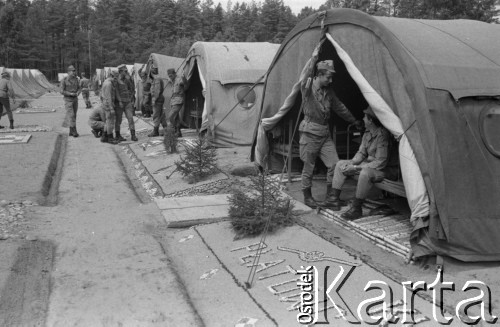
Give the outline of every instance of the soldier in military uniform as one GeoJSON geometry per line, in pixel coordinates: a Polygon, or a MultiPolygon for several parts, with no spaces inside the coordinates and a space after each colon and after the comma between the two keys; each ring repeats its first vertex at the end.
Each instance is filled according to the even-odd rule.
{"type": "Polygon", "coordinates": [[[91,128],[91,131],[96,138],[98,138],[102,136],[106,127],[106,116],[105,112],[102,107],[99,107],[99,106],[92,110],[92,111],[89,117],[89,119],[88,123],[91,128]]]}
{"type": "Polygon", "coordinates": [[[118,76],[118,72],[112,71],[109,77],[104,81],[100,94],[102,105],[102,109],[104,110],[106,123],[105,129],[101,136],[101,142],[106,143],[116,144],[119,142],[113,138],[113,132],[115,125],[115,109],[117,102],[119,106],[119,97],[118,92],[114,85],[114,81],[118,76]]]}
{"type": "Polygon", "coordinates": [[[118,91],[120,97],[121,103],[120,107],[115,109],[116,117],[115,125],[115,129],[116,139],[119,141],[123,141],[127,140],[120,135],[120,128],[123,116],[124,113],[128,121],[132,141],[136,141],[138,140],[135,134],[135,128],[133,115],[134,111],[132,104],[132,96],[134,92],[134,87],[132,82],[130,78],[126,78],[127,67],[123,64],[118,67],[119,71],[119,77],[117,81],[118,91]]]}
{"type": "Polygon", "coordinates": [[[183,76],[177,76],[175,69],[172,68],[167,70],[168,75],[173,85],[173,89],[171,98],[170,103],[171,110],[170,111],[169,121],[174,128],[177,137],[182,137],[181,130],[180,131],[181,120],[180,113],[184,103],[185,93],[185,85],[184,81],[183,76]]]}
{"type": "Polygon", "coordinates": [[[85,73],[83,72],[81,73],[80,86],[82,95],[84,100],[86,104],[86,107],[87,109],[92,108],[92,105],[89,98],[90,94],[90,80],[86,78],[85,73]]]}
{"type": "MultiPolygon", "coordinates": [[[[5,107],[10,123],[9,129],[14,129],[14,123],[12,111],[11,112],[9,97],[11,97],[15,104],[15,96],[12,88],[10,84],[10,73],[6,72],[1,73],[0,86],[0,120],[3,113],[3,108],[5,107]]],[[[4,128],[3,126],[0,126],[0,130],[4,128]]]]}
{"type": "Polygon", "coordinates": [[[159,129],[160,123],[166,130],[167,124],[165,114],[163,107],[165,99],[163,94],[164,88],[164,83],[158,74],[158,67],[152,67],[151,72],[153,79],[151,90],[153,110],[153,120],[154,130],[147,137],[152,137],[159,136],[159,129]]]}
{"type": "Polygon", "coordinates": [[[68,68],[68,75],[62,80],[61,85],[61,93],[63,93],[66,112],[65,121],[64,119],[63,127],[69,127],[69,135],[74,137],[78,137],[79,135],[76,128],[76,122],[78,107],[78,97],[81,92],[80,84],[76,75],[74,66],[70,65],[68,68]]]}
{"type": "Polygon", "coordinates": [[[341,215],[344,219],[353,220],[362,217],[362,205],[374,184],[383,180],[386,178],[393,179],[397,177],[398,165],[390,164],[390,152],[389,148],[390,134],[382,125],[374,113],[370,106],[364,111],[365,115],[363,120],[366,130],[363,135],[361,144],[355,156],[350,160],[340,160],[335,168],[332,185],[333,195],[330,200],[332,210],[336,211],[340,210],[340,202],[339,198],[342,187],[347,177],[357,175],[359,176],[357,183],[356,194],[350,209],[341,215]]]}
{"type": "Polygon", "coordinates": [[[152,116],[151,97],[151,81],[143,70],[142,72],[141,70],[140,75],[142,82],[143,90],[143,94],[141,106],[141,111],[143,115],[143,117],[147,117],[147,118],[152,116]]]}
{"type": "MultiPolygon", "coordinates": [[[[317,206],[311,192],[313,173],[316,160],[318,155],[328,169],[327,176],[327,182],[326,201],[321,205],[328,205],[329,198],[333,196],[331,185],[335,167],[339,159],[334,142],[330,134],[329,122],[332,111],[340,117],[350,123],[355,123],[357,127],[361,128],[362,122],[357,120],[341,101],[337,97],[333,89],[329,87],[332,81],[332,77],[335,72],[334,65],[332,60],[325,60],[316,64],[317,70],[316,75],[310,84],[305,80],[301,86],[302,94],[308,94],[305,98],[303,107],[304,117],[299,126],[300,138],[299,145],[300,157],[304,164],[302,172],[302,186],[305,204],[313,208],[317,206]]],[[[308,68],[309,75],[318,56],[319,48],[313,52],[313,60],[308,68]]]]}

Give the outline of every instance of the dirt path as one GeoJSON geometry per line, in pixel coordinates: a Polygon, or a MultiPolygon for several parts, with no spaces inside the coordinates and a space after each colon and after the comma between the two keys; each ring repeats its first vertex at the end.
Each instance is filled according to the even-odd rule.
{"type": "Polygon", "coordinates": [[[162,225],[160,212],[153,203],[141,203],[122,168],[113,146],[101,143],[91,135],[86,124],[89,111],[80,110],[78,120],[81,137],[68,139],[58,197],[58,205],[54,207],[39,207],[36,212],[37,238],[54,241],[56,247],[52,277],[52,289],[46,322],[47,326],[197,326],[202,324],[170,267],[168,259],[156,237],[161,235],[162,225]]]}

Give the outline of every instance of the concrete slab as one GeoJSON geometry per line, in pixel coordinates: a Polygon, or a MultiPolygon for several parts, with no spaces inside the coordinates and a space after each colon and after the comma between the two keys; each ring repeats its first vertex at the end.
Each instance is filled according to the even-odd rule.
{"type": "MultiPolygon", "coordinates": [[[[234,240],[234,233],[229,222],[219,223],[195,227],[194,229],[222,264],[222,266],[234,279],[233,283],[241,285],[248,281],[252,266],[257,267],[252,285],[247,291],[252,298],[269,313],[270,317],[280,326],[297,326],[297,311],[302,290],[297,284],[299,276],[295,273],[303,266],[314,265],[319,272],[320,304],[325,299],[324,288],[330,286],[343,268],[341,277],[344,282],[338,292],[344,302],[332,290],[331,294],[341,312],[351,321],[357,316],[357,310],[363,301],[373,299],[381,294],[380,290],[372,292],[363,290],[372,281],[382,281],[393,291],[393,304],[396,310],[403,310],[403,302],[405,291],[401,284],[395,282],[338,247],[328,242],[300,226],[292,226],[267,236],[259,261],[254,263],[255,255],[261,237],[234,240]],[[349,278],[344,278],[349,271],[349,278]]],[[[433,305],[419,297],[415,297],[415,320],[418,326],[435,326],[433,319],[433,305]]],[[[331,302],[327,301],[327,309],[321,314],[322,320],[326,316],[330,324],[337,326],[351,326],[351,323],[343,319],[331,302]]],[[[183,258],[187,261],[193,252],[182,250],[183,258]]],[[[460,323],[456,318],[451,325],[459,327],[460,323]]],[[[381,309],[381,305],[375,305],[371,310],[381,309]]],[[[219,285],[222,289],[227,286],[227,282],[219,285]]],[[[188,280],[184,282],[188,285],[193,281],[188,280]]],[[[397,315],[402,317],[402,311],[397,315]]]]}
{"type": "Polygon", "coordinates": [[[228,218],[228,214],[229,206],[216,206],[204,207],[200,211],[200,207],[190,208],[177,209],[165,210],[161,212],[165,220],[170,227],[175,226],[188,226],[198,224],[211,223],[220,221],[228,218]],[[179,224],[181,221],[183,224],[179,224]]]}
{"type": "Polygon", "coordinates": [[[0,145],[7,144],[13,144],[28,143],[31,137],[31,134],[23,135],[8,134],[6,135],[0,135],[0,145]]]}
{"type": "Polygon", "coordinates": [[[199,196],[194,196],[175,198],[165,198],[155,199],[155,201],[160,210],[180,209],[187,208],[205,207],[218,206],[227,206],[229,194],[219,194],[215,195],[199,196]]]}
{"type": "Polygon", "coordinates": [[[162,141],[162,137],[150,138],[147,142],[139,142],[128,145],[130,149],[137,157],[137,158],[153,177],[160,187],[165,195],[175,194],[190,189],[229,178],[223,172],[210,176],[203,180],[196,183],[191,183],[178,172],[175,171],[176,167],[175,162],[180,160],[180,158],[184,153],[183,147],[179,145],[179,153],[170,154],[162,153],[163,148],[162,141]]]}
{"type": "Polygon", "coordinates": [[[272,321],[265,310],[249,295],[243,285],[235,282],[234,277],[230,272],[226,270],[218,259],[207,247],[203,241],[195,231],[190,230],[169,230],[166,236],[169,253],[181,278],[198,313],[203,320],[205,326],[235,326],[242,321],[256,321],[256,326],[277,326],[276,322],[272,321]],[[248,318],[253,320],[243,319],[248,318]]]}

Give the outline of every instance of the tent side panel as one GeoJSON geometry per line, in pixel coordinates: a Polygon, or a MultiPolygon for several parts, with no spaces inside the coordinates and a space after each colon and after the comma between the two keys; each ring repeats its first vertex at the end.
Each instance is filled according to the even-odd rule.
{"type": "MultiPolygon", "coordinates": [[[[500,159],[496,158],[488,151],[483,142],[479,130],[480,123],[479,117],[482,110],[497,102],[493,100],[485,99],[465,98],[456,103],[448,92],[435,90],[431,92],[430,113],[438,136],[437,141],[441,150],[442,161],[446,168],[444,175],[447,198],[446,197],[447,210],[451,218],[476,219],[478,224],[498,224],[500,217],[500,201],[492,201],[492,196],[500,194],[500,159]]],[[[460,228],[455,224],[451,224],[453,229],[460,228]]],[[[497,247],[500,253],[500,242],[497,247]]],[[[467,228],[471,233],[474,229],[467,228]]],[[[484,235],[480,238],[485,239],[484,235]]]]}
{"type": "Polygon", "coordinates": [[[215,133],[214,144],[219,147],[242,146],[251,144],[253,135],[253,130],[257,123],[258,117],[258,110],[262,97],[262,84],[256,85],[253,90],[256,96],[256,102],[251,108],[247,109],[243,108],[239,103],[236,94],[243,87],[251,87],[251,84],[228,84],[223,86],[218,82],[212,80],[211,85],[212,98],[210,111],[213,116],[208,119],[213,122],[215,133]]]}

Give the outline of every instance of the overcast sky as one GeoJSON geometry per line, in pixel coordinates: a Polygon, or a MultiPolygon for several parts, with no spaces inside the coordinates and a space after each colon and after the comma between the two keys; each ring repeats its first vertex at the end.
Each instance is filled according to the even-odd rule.
{"type": "MultiPolygon", "coordinates": [[[[301,9],[307,6],[316,9],[321,5],[327,1],[325,0],[284,0],[285,5],[290,7],[293,13],[296,14],[300,13],[301,9]]],[[[213,1],[216,6],[219,1],[225,10],[227,7],[228,0],[213,0],[213,1]]],[[[233,7],[235,3],[238,2],[242,3],[243,2],[251,3],[251,0],[231,0],[233,7]]],[[[254,0],[257,2],[255,3],[263,2],[262,0],[254,0]]]]}

